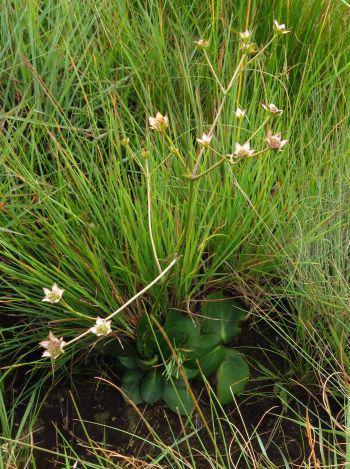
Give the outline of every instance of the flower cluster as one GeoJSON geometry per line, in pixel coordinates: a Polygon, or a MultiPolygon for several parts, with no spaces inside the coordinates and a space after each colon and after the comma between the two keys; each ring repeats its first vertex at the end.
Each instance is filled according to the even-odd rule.
{"type": "Polygon", "coordinates": [[[270,149],[273,151],[282,151],[282,150],[284,146],[288,141],[289,140],[282,140],[281,136],[281,132],[273,135],[271,131],[269,130],[267,134],[267,136],[266,140],[270,149]]]}
{"type": "Polygon", "coordinates": [[[276,34],[280,35],[284,35],[289,33],[290,31],[291,30],[287,30],[285,24],[280,24],[276,21],[278,20],[274,20],[273,27],[276,34]]]}
{"type": "Polygon", "coordinates": [[[232,162],[235,160],[251,156],[253,155],[255,151],[254,150],[250,148],[250,144],[251,143],[247,142],[242,145],[238,143],[235,144],[235,150],[233,154],[229,155],[232,162]]]}
{"type": "Polygon", "coordinates": [[[280,115],[284,112],[283,111],[282,109],[278,109],[275,105],[276,104],[271,103],[269,104],[262,104],[262,106],[268,113],[276,115],[280,115]]]}
{"type": "MultiPolygon", "coordinates": [[[[189,169],[188,164],[178,148],[174,144],[170,136],[166,131],[169,126],[169,120],[167,114],[163,115],[158,111],[155,116],[148,116],[149,128],[161,134],[169,142],[172,153],[178,156],[181,163],[187,172],[186,176],[193,182],[207,174],[224,162],[229,160],[233,164],[245,158],[258,155],[268,150],[280,153],[288,141],[282,137],[280,132],[273,133],[267,124],[268,119],[283,115],[283,109],[279,109],[274,103],[261,104],[263,108],[269,115],[255,133],[243,144],[237,142],[233,153],[228,155],[221,155],[221,159],[204,171],[200,172],[201,162],[206,149],[211,149],[213,153],[218,153],[215,149],[210,147],[215,129],[226,99],[237,78],[242,76],[241,73],[245,65],[256,59],[256,56],[248,62],[243,55],[227,87],[224,87],[217,75],[206,51],[203,52],[208,62],[211,71],[223,95],[217,113],[208,133],[203,132],[201,137],[195,138],[200,147],[198,151],[193,169],[189,169]],[[265,140],[267,147],[257,152],[251,148],[250,142],[264,125],[267,129],[267,134],[265,140]]],[[[87,334],[92,333],[99,337],[109,335],[112,331],[110,319],[132,301],[136,299],[164,275],[177,262],[177,255],[166,269],[162,270],[159,265],[160,275],[124,305],[105,319],[98,316],[95,320],[95,324],[69,342],[65,342],[63,337],[58,338],[50,331],[47,339],[40,342],[40,346],[44,348],[43,357],[48,357],[54,360],[64,353],[64,348],[87,334]]],[[[239,33],[241,50],[244,55],[250,55],[257,52],[256,44],[251,41],[252,32],[247,29],[239,33]]],[[[65,290],[54,283],[51,288],[43,288],[44,294],[43,302],[54,304],[61,302],[65,290]]],[[[290,32],[284,24],[280,24],[274,19],[273,27],[276,35],[284,35],[290,32]]],[[[238,106],[233,115],[240,120],[238,127],[238,135],[240,134],[242,121],[246,115],[246,111],[238,106]]],[[[194,42],[198,49],[206,49],[209,45],[209,40],[200,39],[194,42]]],[[[151,154],[149,150],[143,149],[142,154],[148,165],[151,154]]],[[[125,136],[120,141],[121,145],[128,147],[130,143],[129,137],[125,136]]],[[[191,223],[187,223],[184,232],[181,236],[181,242],[186,242],[186,229],[191,223]]],[[[187,220],[191,220],[191,205],[189,202],[187,220]]],[[[189,184],[190,190],[193,190],[194,184],[189,184]]],[[[267,46],[259,51],[260,55],[267,46]]],[[[157,261],[157,252],[154,253],[157,261]]],[[[188,200],[191,200],[192,192],[188,200]]]]}
{"type": "Polygon", "coordinates": [[[43,288],[43,290],[45,294],[44,298],[41,300],[44,302],[54,303],[58,303],[61,299],[65,290],[58,287],[59,286],[55,283],[54,283],[51,289],[51,290],[47,288],[43,288]]]}
{"type": "Polygon", "coordinates": [[[165,131],[168,127],[169,126],[168,119],[167,115],[164,116],[159,112],[158,111],[155,117],[149,117],[149,122],[151,129],[155,130],[161,133],[165,131]]]}
{"type": "Polygon", "coordinates": [[[111,323],[110,319],[109,321],[99,317],[97,317],[95,326],[92,327],[88,330],[98,336],[104,336],[110,334],[112,331],[111,327],[111,323]]]}
{"type": "MultiPolygon", "coordinates": [[[[62,336],[59,340],[50,330],[49,334],[48,339],[40,342],[39,345],[45,349],[41,357],[46,357],[50,358],[54,360],[64,353],[64,347],[67,345],[62,336]]],[[[104,336],[109,334],[112,332],[111,325],[111,321],[103,319],[104,318],[97,317],[95,321],[95,326],[89,328],[89,332],[90,332],[99,336],[104,336]]],[[[58,303],[61,299],[65,290],[61,288],[60,289],[56,283],[54,283],[51,290],[47,288],[43,288],[45,296],[41,301],[52,303],[58,303]]]]}
{"type": "Polygon", "coordinates": [[[197,142],[202,146],[205,147],[209,147],[210,143],[212,139],[212,136],[208,134],[203,133],[201,138],[197,138],[197,142]]]}
{"type": "Polygon", "coordinates": [[[49,357],[53,359],[55,359],[63,353],[65,353],[63,349],[66,344],[62,336],[59,340],[50,330],[49,334],[48,339],[41,342],[40,341],[40,346],[42,346],[45,350],[42,355],[42,357],[49,357]]]}

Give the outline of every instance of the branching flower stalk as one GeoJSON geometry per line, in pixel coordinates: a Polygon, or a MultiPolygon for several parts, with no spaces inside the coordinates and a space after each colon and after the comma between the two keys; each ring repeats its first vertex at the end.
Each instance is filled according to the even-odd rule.
{"type": "MultiPolygon", "coordinates": [[[[56,353],[50,354],[51,358],[54,359],[58,357],[68,346],[80,340],[91,333],[95,333],[97,335],[106,335],[111,332],[110,327],[110,320],[122,311],[138,298],[141,296],[160,280],[171,270],[178,260],[177,255],[172,261],[156,278],[119,308],[108,316],[107,318],[95,318],[96,323],[95,327],[90,328],[74,338],[67,342],[64,342],[62,338],[58,340],[58,339],[53,336],[50,331],[49,337],[49,341],[44,341],[40,343],[46,350],[51,343],[53,339],[55,341],[54,346],[56,353]],[[101,324],[102,326],[106,325],[106,330],[101,330],[101,324]],[[59,344],[56,346],[56,342],[59,344]]],[[[45,351],[43,356],[49,356],[45,351]]]]}
{"type": "MultiPolygon", "coordinates": [[[[208,55],[205,49],[208,44],[205,40],[206,46],[201,48],[208,63],[211,73],[218,84],[223,95],[214,120],[207,135],[210,140],[213,136],[213,134],[223,110],[228,96],[234,84],[239,77],[241,86],[242,71],[246,68],[258,58],[270,45],[279,34],[275,33],[265,46],[256,53],[255,53],[255,46],[250,51],[248,42],[250,35],[248,29],[241,37],[246,48],[226,88],[225,89],[216,73],[208,55]],[[246,58],[248,53],[254,53],[254,57],[247,61],[246,58]]],[[[206,175],[226,161],[224,157],[210,168],[198,174],[200,164],[205,151],[211,147],[208,145],[202,145],[200,149],[196,160],[193,169],[187,177],[189,180],[189,192],[184,230],[183,230],[179,240],[177,250],[181,250],[188,237],[192,215],[195,187],[195,183],[202,177],[206,175]]],[[[253,134],[248,141],[254,137],[267,122],[267,119],[253,134]]],[[[283,111],[276,108],[279,114],[283,111]]],[[[241,119],[239,125],[239,133],[241,126],[241,119]]],[[[266,149],[258,153],[263,153],[266,149]]],[[[198,45],[198,41],[195,43],[198,45]]],[[[246,156],[252,156],[250,154],[246,156]]],[[[240,89],[239,94],[240,97],[240,89]]]]}
{"type": "MultiPolygon", "coordinates": [[[[238,107],[235,114],[239,121],[239,133],[241,126],[241,122],[246,112],[239,108],[241,80],[243,70],[259,57],[273,41],[276,37],[289,33],[284,24],[280,25],[275,20],[274,25],[275,33],[270,41],[259,51],[255,53],[255,43],[249,44],[250,31],[240,34],[244,46],[242,56],[226,88],[221,83],[205,49],[209,43],[203,40],[196,41],[197,47],[203,51],[211,71],[222,92],[222,97],[214,119],[208,133],[203,133],[201,138],[196,139],[200,146],[192,170],[188,166],[180,151],[175,146],[167,131],[169,124],[168,116],[157,112],[156,116],[149,118],[150,128],[162,135],[169,144],[172,153],[177,156],[179,161],[186,171],[185,177],[189,179],[189,191],[186,212],[185,226],[180,236],[177,251],[182,250],[186,242],[185,253],[191,246],[187,242],[193,209],[196,181],[208,174],[225,162],[230,162],[234,164],[244,158],[259,155],[269,150],[275,152],[281,151],[288,140],[283,140],[280,132],[272,133],[271,129],[267,128],[266,148],[256,152],[250,148],[250,142],[260,131],[262,127],[266,125],[270,117],[280,115],[284,112],[272,103],[262,105],[269,115],[244,144],[236,143],[236,151],[230,155],[219,155],[220,160],[213,164],[206,170],[199,172],[200,165],[205,151],[210,150],[218,154],[210,145],[212,139],[229,94],[237,79],[240,79],[238,94],[238,107]],[[251,60],[247,59],[248,55],[255,54],[251,60]]],[[[177,255],[163,271],[160,265],[154,241],[152,222],[151,185],[151,175],[149,161],[149,155],[145,155],[145,171],[147,186],[148,223],[152,249],[159,273],[156,278],[119,308],[106,318],[95,317],[95,325],[67,342],[54,336],[50,330],[48,340],[42,341],[41,345],[45,348],[44,356],[54,359],[64,352],[65,348],[91,333],[101,336],[111,334],[111,319],[122,311],[164,277],[176,263],[178,259],[177,255]]],[[[54,284],[51,289],[44,288],[45,295],[42,301],[50,303],[59,303],[65,290],[54,284]]],[[[125,145],[129,143],[127,138],[125,145]]]]}

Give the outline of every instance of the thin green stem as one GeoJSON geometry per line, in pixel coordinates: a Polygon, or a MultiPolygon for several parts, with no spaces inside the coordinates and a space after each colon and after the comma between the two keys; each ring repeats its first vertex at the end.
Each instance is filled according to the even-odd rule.
{"type": "Polygon", "coordinates": [[[225,157],[221,156],[222,160],[221,160],[217,162],[206,170],[199,174],[193,177],[190,178],[193,180],[197,180],[206,175],[222,164],[226,161],[227,163],[227,159],[225,157]]]}
{"type": "Polygon", "coordinates": [[[178,249],[176,250],[180,251],[182,247],[185,240],[187,240],[188,234],[189,232],[190,222],[192,214],[192,210],[194,195],[195,181],[192,177],[189,181],[189,195],[187,205],[186,217],[185,226],[184,230],[183,230],[178,243],[178,249]]]}
{"type": "Polygon", "coordinates": [[[248,139],[247,142],[251,141],[259,132],[265,125],[269,120],[270,118],[270,116],[266,118],[263,122],[248,139]]]}
{"type": "Polygon", "coordinates": [[[215,71],[211,62],[205,49],[204,48],[203,52],[207,62],[212,74],[214,77],[219,86],[221,91],[224,93],[225,93],[225,89],[223,85],[221,83],[215,71]]]}
{"type": "MultiPolygon", "coordinates": [[[[134,301],[141,296],[155,284],[163,277],[164,277],[169,270],[174,266],[178,259],[177,255],[170,264],[156,278],[144,288],[135,295],[117,310],[108,316],[105,321],[112,319],[116,315],[122,311],[134,301]]],[[[65,344],[65,348],[75,342],[79,340],[90,333],[90,328],[88,330],[79,335],[71,340],[65,344]]]]}
{"type": "MultiPolygon", "coordinates": [[[[244,57],[242,57],[226,89],[223,96],[217,112],[214,120],[210,128],[208,136],[212,136],[215,128],[217,124],[223,110],[228,94],[232,87],[240,72],[241,65],[244,61],[244,57]]],[[[202,157],[204,153],[205,147],[202,147],[199,153],[195,164],[191,174],[194,178],[196,176],[202,157]]]]}
{"type": "Polygon", "coordinates": [[[167,274],[176,263],[178,261],[178,257],[176,256],[170,264],[163,270],[161,274],[160,274],[149,284],[130,299],[123,305],[117,310],[107,317],[106,320],[109,320],[119,313],[132,303],[134,301],[141,296],[147,291],[163,277],[167,274]]]}
{"type": "Polygon", "coordinates": [[[172,153],[176,155],[184,168],[188,171],[188,168],[184,159],[179,150],[174,144],[172,140],[169,135],[165,132],[163,134],[166,139],[170,145],[172,153]]]}
{"type": "Polygon", "coordinates": [[[152,249],[158,270],[159,274],[161,274],[162,270],[159,261],[156,249],[153,235],[152,222],[152,215],[151,192],[151,177],[149,165],[149,160],[150,159],[146,158],[145,164],[146,172],[147,192],[147,196],[148,218],[148,225],[150,238],[152,249]]]}

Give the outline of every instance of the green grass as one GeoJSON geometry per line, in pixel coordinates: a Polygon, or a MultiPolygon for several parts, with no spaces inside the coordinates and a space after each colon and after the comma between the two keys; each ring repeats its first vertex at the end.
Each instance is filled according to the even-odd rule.
{"type": "MultiPolygon", "coordinates": [[[[0,171],[1,315],[19,319],[15,326],[1,328],[0,352],[5,366],[31,361],[38,367],[48,366],[27,354],[46,336],[49,329],[70,339],[92,325],[95,316],[107,316],[159,275],[153,254],[147,216],[147,185],[143,149],[149,150],[153,237],[161,268],[165,268],[177,252],[181,257],[170,275],[113,320],[114,329],[122,336],[132,336],[137,319],[145,310],[162,315],[170,305],[187,311],[209,289],[223,287],[238,293],[251,308],[258,323],[262,319],[274,322],[283,352],[285,342],[296,352],[289,359],[295,380],[328,385],[332,394],[347,397],[349,292],[349,177],[350,53],[349,8],[344,1],[298,0],[211,2],[180,0],[142,2],[122,0],[96,2],[19,0],[5,3],[0,20],[0,86],[1,92],[0,171]],[[213,148],[222,154],[233,153],[235,141],[244,142],[266,119],[261,103],[272,102],[285,110],[276,127],[290,141],[281,154],[268,153],[233,166],[225,163],[195,184],[189,227],[179,253],[179,241],[185,230],[190,186],[178,157],[171,153],[167,141],[147,128],[148,117],[158,111],[169,114],[170,135],[189,167],[193,167],[197,149],[195,139],[210,127],[222,95],[201,52],[194,47],[193,41],[201,37],[211,40],[207,52],[221,82],[226,86],[240,60],[238,32],[246,29],[248,3],[250,7],[249,26],[259,47],[263,47],[272,36],[272,22],[276,18],[293,32],[275,41],[242,75],[241,86],[234,84],[214,133],[213,148]],[[42,287],[50,287],[55,281],[66,290],[63,301],[56,305],[42,303],[42,287]],[[248,111],[241,129],[233,113],[238,105],[248,111]],[[120,143],[125,136],[131,140],[128,149],[120,143]],[[275,310],[280,313],[278,321],[269,316],[275,310]]],[[[88,351],[92,338],[78,343],[65,358],[66,362],[88,351]]],[[[214,153],[207,153],[200,167],[203,172],[218,159],[214,153]]],[[[263,127],[252,142],[253,148],[261,149],[265,135],[263,127]]]]}

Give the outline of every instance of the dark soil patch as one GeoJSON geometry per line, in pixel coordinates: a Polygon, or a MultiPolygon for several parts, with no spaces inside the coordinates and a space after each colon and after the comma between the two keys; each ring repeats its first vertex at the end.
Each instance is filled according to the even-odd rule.
{"type": "MultiPolygon", "coordinates": [[[[54,386],[43,404],[34,433],[34,442],[36,446],[53,451],[61,451],[63,435],[82,460],[98,463],[98,459],[91,446],[103,448],[106,452],[97,449],[97,454],[109,454],[116,468],[129,458],[129,467],[142,467],[137,460],[148,461],[160,452],[145,440],[154,441],[149,428],[159,436],[164,445],[173,446],[175,437],[183,436],[183,428],[177,415],[168,410],[162,402],[152,407],[140,406],[138,414],[130,405],[126,404],[117,388],[119,371],[108,357],[96,368],[96,357],[90,357],[83,370],[82,365],[67,379],[54,386]],[[95,377],[101,377],[112,384],[107,383],[95,377]],[[150,423],[148,428],[143,419],[150,423]]],[[[220,450],[225,454],[224,448],[229,446],[231,458],[227,463],[227,467],[248,468],[254,467],[252,461],[242,460],[240,446],[249,442],[248,454],[251,448],[259,468],[285,467],[285,459],[293,467],[301,467],[311,454],[305,429],[293,421],[295,415],[285,404],[286,395],[282,394],[277,382],[285,384],[290,371],[288,364],[276,350],[281,348],[274,330],[264,321],[259,321],[259,331],[253,321],[243,323],[242,331],[235,340],[234,346],[245,355],[251,366],[252,376],[246,392],[237,398],[237,405],[226,406],[225,410],[229,422],[222,420],[223,438],[217,437],[220,450]],[[262,443],[273,466],[264,457],[259,438],[262,443]]],[[[211,442],[196,411],[192,416],[191,426],[184,418],[183,423],[188,434],[196,428],[197,433],[188,441],[195,454],[195,467],[201,469],[212,467],[205,458],[198,437],[199,435],[210,454],[214,454],[211,442]]],[[[317,400],[311,400],[311,394],[299,385],[290,390],[294,397],[292,407],[300,406],[299,413],[305,416],[305,407],[320,412],[317,400]]],[[[37,469],[62,467],[62,460],[40,450],[35,453],[37,469]]],[[[194,387],[206,418],[211,422],[209,399],[201,384],[197,383],[194,387]]],[[[187,444],[183,443],[174,449],[189,461],[187,444]]],[[[170,458],[162,460],[160,467],[172,467],[170,458]]],[[[14,387],[20,385],[18,380],[14,387]]]]}

